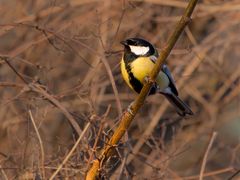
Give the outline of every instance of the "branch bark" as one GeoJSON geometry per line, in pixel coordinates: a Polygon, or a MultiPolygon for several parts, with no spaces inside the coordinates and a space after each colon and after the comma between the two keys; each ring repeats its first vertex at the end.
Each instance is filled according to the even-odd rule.
{"type": "Polygon", "coordinates": [[[98,176],[99,178],[100,170],[108,158],[110,158],[113,153],[113,149],[115,148],[122,137],[129,127],[136,114],[143,104],[153,83],[155,80],[163,64],[180,36],[186,25],[190,22],[190,18],[193,11],[196,5],[198,0],[190,0],[190,1],[187,6],[183,15],[177,25],[174,31],[170,37],[165,47],[161,52],[159,57],[151,74],[150,75],[150,81],[146,82],[146,83],[142,89],[141,92],[133,103],[132,107],[131,105],[132,114],[127,111],[125,111],[120,120],[120,124],[119,125],[110,139],[106,144],[106,145],[101,152],[100,156],[96,159],[93,162],[92,166],[89,170],[86,175],[86,180],[95,180],[98,176]]]}

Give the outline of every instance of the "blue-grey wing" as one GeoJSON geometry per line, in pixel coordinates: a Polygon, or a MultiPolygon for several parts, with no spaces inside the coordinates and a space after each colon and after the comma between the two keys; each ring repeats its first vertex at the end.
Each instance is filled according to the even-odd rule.
{"type": "Polygon", "coordinates": [[[165,63],[162,67],[162,71],[168,76],[170,84],[169,82],[169,86],[174,94],[178,96],[178,92],[176,87],[175,82],[171,74],[171,73],[166,64],[165,63]]]}

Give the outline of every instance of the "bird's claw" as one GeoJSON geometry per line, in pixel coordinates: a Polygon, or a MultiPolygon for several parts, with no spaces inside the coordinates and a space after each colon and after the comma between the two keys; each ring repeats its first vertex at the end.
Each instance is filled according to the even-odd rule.
{"type": "Polygon", "coordinates": [[[134,114],[132,110],[132,106],[134,102],[132,102],[128,107],[127,109],[128,113],[130,113],[133,117],[134,114]]]}
{"type": "Polygon", "coordinates": [[[144,78],[144,82],[147,83],[154,83],[154,81],[149,77],[151,76],[145,76],[144,78]]]}

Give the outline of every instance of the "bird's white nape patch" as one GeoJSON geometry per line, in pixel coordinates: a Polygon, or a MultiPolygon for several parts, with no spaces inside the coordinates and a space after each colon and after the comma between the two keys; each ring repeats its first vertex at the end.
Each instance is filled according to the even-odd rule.
{"type": "Polygon", "coordinates": [[[149,49],[149,47],[141,46],[134,46],[130,45],[129,47],[130,47],[131,52],[137,55],[144,55],[148,53],[149,49]]]}

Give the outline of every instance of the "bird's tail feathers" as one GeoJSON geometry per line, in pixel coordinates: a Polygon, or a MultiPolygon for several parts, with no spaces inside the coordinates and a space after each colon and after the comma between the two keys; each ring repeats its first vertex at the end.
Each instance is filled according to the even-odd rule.
{"type": "Polygon", "coordinates": [[[189,106],[185,103],[176,95],[172,92],[171,91],[167,91],[165,92],[161,92],[161,94],[163,94],[168,100],[176,109],[176,110],[180,116],[185,116],[186,114],[193,115],[193,113],[189,106]]]}

